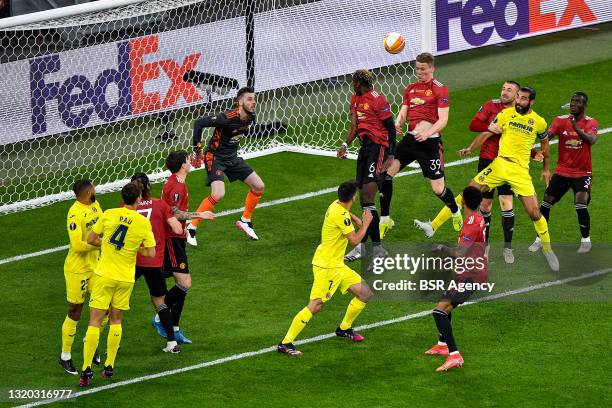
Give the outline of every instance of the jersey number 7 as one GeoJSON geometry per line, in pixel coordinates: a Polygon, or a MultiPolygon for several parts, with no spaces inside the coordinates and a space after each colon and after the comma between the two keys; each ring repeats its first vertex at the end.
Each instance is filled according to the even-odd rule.
{"type": "Polygon", "coordinates": [[[110,237],[109,239],[109,243],[115,246],[117,250],[121,250],[125,244],[125,238],[128,230],[128,226],[124,225],[119,225],[117,228],[110,237]]]}

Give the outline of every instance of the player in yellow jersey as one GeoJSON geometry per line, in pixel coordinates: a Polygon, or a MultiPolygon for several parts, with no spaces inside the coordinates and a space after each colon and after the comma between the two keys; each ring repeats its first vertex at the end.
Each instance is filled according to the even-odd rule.
{"type": "Polygon", "coordinates": [[[529,171],[529,165],[532,145],[536,138],[540,140],[542,151],[544,155],[541,177],[548,185],[550,178],[548,149],[549,143],[546,121],[531,109],[537,95],[532,87],[521,87],[516,98],[514,106],[502,110],[489,126],[489,131],[495,134],[501,134],[498,156],[471,181],[470,185],[478,188],[484,192],[505,184],[509,184],[518,196],[527,213],[532,220],[537,234],[543,245],[543,253],[551,269],[555,271],[559,270],[559,262],[551,247],[547,222],[540,212],[534,186],[529,171]]]}
{"type": "Polygon", "coordinates": [[[358,188],[356,181],[348,181],[341,184],[338,189],[338,199],[328,207],[323,224],[321,236],[321,242],[316,251],[312,260],[314,279],[310,295],[310,302],[294,318],[286,335],[277,348],[279,352],[292,356],[302,355],[301,351],[296,350],[292,343],[313,316],[321,310],[325,302],[330,299],[339,287],[344,295],[348,290],[355,295],[349,304],[343,320],[336,330],[336,336],[345,337],[357,342],[363,341],[364,337],[352,330],[352,323],[365,307],[368,301],[372,296],[372,291],[360,275],[344,264],[344,255],[348,241],[354,247],[360,244],[367,231],[373,216],[366,208],[361,219],[350,213],[350,209],[355,201],[358,188]],[[357,233],[353,224],[357,225],[359,229],[357,233]]]}
{"type": "MultiPolygon", "coordinates": [[[[67,227],[70,243],[68,253],[64,265],[64,271],[68,312],[62,325],[62,349],[59,362],[66,373],[74,375],[79,374],[72,362],[71,350],[76,332],[78,322],[81,316],[85,295],[87,291],[91,292],[92,280],[99,253],[99,247],[87,244],[87,237],[93,226],[102,214],[102,210],[95,198],[95,187],[91,180],[83,179],[75,182],[73,189],[76,200],[70,208],[67,215],[67,227]]],[[[96,363],[100,360],[96,359],[96,363]]]]}
{"type": "Polygon", "coordinates": [[[102,377],[111,377],[117,352],[119,347],[122,331],[121,323],[123,311],[129,310],[129,302],[135,279],[136,257],[138,253],[145,257],[154,257],[156,244],[149,219],[135,211],[141,199],[141,190],[135,183],[127,183],[121,191],[124,207],[107,210],[94,226],[87,239],[89,244],[101,247],[101,254],[95,270],[97,277],[89,302],[90,316],[84,349],[84,361],[79,386],[87,386],[93,376],[91,365],[92,358],[99,341],[101,323],[107,310],[109,310],[109,330],[107,342],[107,356],[102,373],[102,377]]]}

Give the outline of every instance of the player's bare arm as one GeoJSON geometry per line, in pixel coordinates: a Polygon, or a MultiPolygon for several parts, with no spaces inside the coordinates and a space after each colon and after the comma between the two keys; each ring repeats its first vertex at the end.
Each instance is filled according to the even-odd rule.
{"type": "Polygon", "coordinates": [[[577,124],[576,118],[572,115],[570,115],[570,119],[572,126],[574,130],[580,137],[582,141],[589,144],[589,145],[593,145],[595,144],[597,140],[597,136],[593,134],[588,133],[578,127],[577,124]]]}
{"type": "Polygon", "coordinates": [[[91,231],[88,236],[87,239],[87,243],[94,246],[99,247],[102,245],[102,242],[99,236],[99,235],[92,231],[91,231]]]}
{"type": "Polygon", "coordinates": [[[358,232],[352,231],[345,235],[351,245],[351,246],[355,247],[361,243],[365,235],[372,220],[372,214],[367,208],[363,213],[361,221],[362,225],[358,232]]]}
{"type": "Polygon", "coordinates": [[[363,224],[361,219],[352,213],[350,213],[351,219],[353,223],[357,229],[361,229],[363,224]]]}
{"type": "Polygon", "coordinates": [[[493,122],[489,125],[488,129],[490,133],[491,132],[495,134],[502,134],[502,128],[497,123],[493,122]]]}
{"type": "Polygon", "coordinates": [[[469,146],[460,150],[456,153],[461,157],[469,155],[474,151],[480,148],[485,141],[495,133],[488,131],[484,131],[477,135],[473,140],[469,146]]]}
{"type": "Polygon", "coordinates": [[[448,256],[455,258],[463,257],[467,254],[469,247],[459,246],[453,246],[453,247],[441,244],[434,244],[431,250],[435,253],[437,252],[443,255],[448,256]]]}
{"type": "Polygon", "coordinates": [[[438,119],[428,130],[416,132],[414,137],[416,141],[422,142],[428,139],[428,138],[444,129],[448,122],[449,113],[450,109],[449,107],[437,108],[438,115],[438,119]]]}
{"type": "Polygon", "coordinates": [[[541,150],[543,157],[543,168],[541,174],[540,179],[545,181],[546,187],[550,186],[549,185],[551,176],[549,166],[550,168],[550,145],[548,136],[547,136],[540,140],[541,146],[541,150]]]}
{"type": "Polygon", "coordinates": [[[357,116],[356,112],[351,112],[351,121],[349,129],[345,140],[340,147],[337,152],[337,158],[346,158],[346,152],[348,147],[353,141],[356,137],[357,121],[357,116]]]}
{"type": "Polygon", "coordinates": [[[174,234],[179,235],[183,234],[183,229],[182,225],[179,220],[175,217],[170,217],[172,218],[167,219],[167,223],[171,228],[174,234]]]}
{"type": "Polygon", "coordinates": [[[402,133],[402,130],[407,118],[408,112],[408,106],[406,105],[402,105],[396,119],[395,124],[396,132],[398,133],[402,133]]]}
{"type": "Polygon", "coordinates": [[[191,212],[181,211],[177,206],[173,206],[172,209],[175,216],[178,221],[185,221],[193,219],[206,219],[211,220],[215,219],[214,215],[211,211],[195,212],[191,212]]]}
{"type": "Polygon", "coordinates": [[[139,248],[138,252],[141,256],[149,258],[154,258],[156,253],[156,248],[154,247],[142,247],[140,248],[139,248]]]}

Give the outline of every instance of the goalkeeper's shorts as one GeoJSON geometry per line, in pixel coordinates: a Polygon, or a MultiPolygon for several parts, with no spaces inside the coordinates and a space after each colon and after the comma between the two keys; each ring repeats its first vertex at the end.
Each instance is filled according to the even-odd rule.
{"type": "Polygon", "coordinates": [[[205,162],[207,173],[207,186],[210,186],[213,181],[224,181],[224,176],[227,176],[228,180],[231,182],[238,180],[244,181],[249,175],[253,173],[253,169],[240,157],[236,157],[229,159],[220,159],[216,157],[210,152],[206,152],[205,162]]]}

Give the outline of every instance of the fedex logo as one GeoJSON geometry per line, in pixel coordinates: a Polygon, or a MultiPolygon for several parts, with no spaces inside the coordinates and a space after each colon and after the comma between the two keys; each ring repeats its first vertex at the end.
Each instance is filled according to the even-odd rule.
{"type": "Polygon", "coordinates": [[[187,55],[180,64],[170,58],[151,62],[144,62],[145,56],[149,60],[153,59],[159,48],[157,34],[117,43],[117,67],[102,69],[94,78],[84,74],[71,75],[62,82],[52,82],[45,78],[50,74],[61,73],[62,62],[59,54],[50,55],[30,61],[30,82],[32,134],[41,134],[47,132],[47,101],[57,100],[57,110],[60,118],[65,126],[74,129],[86,126],[95,114],[103,122],[108,122],[133,115],[155,111],[175,106],[182,96],[187,103],[199,102],[202,98],[193,83],[183,81],[183,75],[186,71],[194,69],[200,58],[200,52],[187,55]],[[160,78],[160,69],[164,71],[171,82],[162,99],[162,92],[145,92],[145,82],[160,78]],[[116,88],[118,96],[114,101],[109,101],[109,87],[112,83],[116,88]]]}
{"type": "Polygon", "coordinates": [[[460,19],[462,37],[472,46],[480,46],[487,43],[495,30],[499,36],[505,40],[511,40],[516,36],[570,26],[573,20],[577,18],[584,23],[596,21],[596,17],[584,0],[498,0],[494,2],[490,0],[436,0],[436,21],[437,51],[450,50],[449,26],[451,20],[460,19]],[[563,10],[560,16],[554,12],[542,12],[542,6],[547,3],[551,5],[564,4],[559,10],[563,10]],[[509,23],[506,18],[507,11],[516,10],[517,17],[515,21],[509,23]]]}

